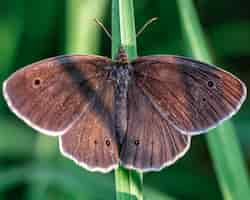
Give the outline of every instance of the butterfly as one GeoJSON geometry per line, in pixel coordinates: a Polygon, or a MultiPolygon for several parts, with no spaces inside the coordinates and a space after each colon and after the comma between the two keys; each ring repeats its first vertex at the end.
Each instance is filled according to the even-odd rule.
{"type": "Polygon", "coordinates": [[[157,171],[172,164],[186,153],[190,146],[191,136],[203,133],[215,127],[236,113],[240,108],[246,97],[246,88],[243,82],[230,73],[211,65],[188,58],[178,56],[162,55],[143,56],[129,61],[125,50],[121,47],[114,61],[106,57],[91,55],[64,55],[43,60],[27,66],[17,71],[4,82],[3,93],[9,107],[17,116],[37,131],[52,136],[59,136],[60,151],[65,156],[73,160],[81,166],[91,171],[107,172],[121,165],[130,169],[135,169],[143,172],[152,171],[157,171]]]}

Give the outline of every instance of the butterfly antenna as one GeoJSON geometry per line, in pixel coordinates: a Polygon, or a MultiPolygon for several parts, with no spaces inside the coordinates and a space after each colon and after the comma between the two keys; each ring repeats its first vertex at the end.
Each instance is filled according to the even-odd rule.
{"type": "Polygon", "coordinates": [[[140,28],[141,29],[137,32],[136,37],[139,37],[144,31],[147,27],[155,21],[159,19],[156,17],[154,17],[150,19],[140,28]]]}
{"type": "Polygon", "coordinates": [[[96,23],[97,23],[106,34],[110,39],[111,40],[112,40],[112,36],[111,35],[107,29],[103,24],[104,23],[102,23],[96,18],[94,19],[96,23]]]}

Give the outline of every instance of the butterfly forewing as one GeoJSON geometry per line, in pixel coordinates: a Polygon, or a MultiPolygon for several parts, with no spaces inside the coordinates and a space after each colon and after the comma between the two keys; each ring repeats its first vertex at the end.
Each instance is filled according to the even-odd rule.
{"type": "Polygon", "coordinates": [[[135,69],[136,84],[148,97],[154,106],[161,114],[167,120],[180,131],[184,134],[198,134],[216,126],[218,124],[231,116],[238,111],[246,96],[246,87],[240,80],[231,74],[213,66],[196,61],[187,58],[174,56],[147,56],[143,57],[140,57],[131,63],[135,69]]]}
{"type": "Polygon", "coordinates": [[[121,163],[128,168],[136,169],[142,171],[158,171],[167,166],[174,163],[179,158],[185,154],[189,147],[191,138],[188,136],[182,134],[169,123],[169,121],[164,119],[154,107],[147,96],[143,94],[142,90],[140,89],[133,83],[128,90],[128,126],[127,133],[124,139],[124,141],[121,147],[121,156],[120,154],[121,163]]]}
{"type": "Polygon", "coordinates": [[[59,135],[64,133],[81,114],[86,108],[95,93],[94,89],[102,83],[97,82],[96,77],[105,76],[103,70],[103,66],[109,65],[111,61],[105,57],[95,56],[73,55],[71,56],[61,56],[48,59],[32,64],[14,73],[4,84],[4,95],[10,108],[22,119],[31,126],[40,132],[51,135],[59,135]]]}
{"type": "Polygon", "coordinates": [[[114,105],[115,107],[114,92],[114,88],[112,83],[104,79],[99,79],[100,87],[96,89],[96,94],[92,102],[88,106],[82,114],[79,120],[75,123],[73,127],[68,130],[65,134],[60,137],[60,149],[63,154],[67,157],[71,158],[78,164],[92,171],[98,171],[107,172],[118,166],[119,160],[118,144],[115,132],[114,115],[115,117],[114,105]]]}

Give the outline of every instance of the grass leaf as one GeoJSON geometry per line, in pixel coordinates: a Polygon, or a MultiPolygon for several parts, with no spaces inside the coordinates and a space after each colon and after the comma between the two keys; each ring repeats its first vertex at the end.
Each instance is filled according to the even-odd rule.
{"type": "MultiPolygon", "coordinates": [[[[135,26],[134,17],[133,0],[113,0],[112,3],[112,58],[114,59],[121,45],[124,47],[128,55],[129,59],[134,59],[137,55],[135,26]]],[[[135,171],[128,170],[121,167],[115,171],[116,187],[116,194],[117,200],[133,200],[131,199],[141,200],[143,199],[142,188],[142,174],[135,171]]]]}

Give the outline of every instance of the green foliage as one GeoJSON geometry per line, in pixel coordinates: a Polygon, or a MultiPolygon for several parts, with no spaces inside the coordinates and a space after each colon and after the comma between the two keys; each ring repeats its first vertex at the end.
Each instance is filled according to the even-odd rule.
{"type": "MultiPolygon", "coordinates": [[[[0,83],[12,72],[25,65],[44,58],[66,53],[92,53],[110,56],[111,42],[93,21],[94,18],[99,18],[108,28],[111,23],[111,6],[108,0],[93,0],[89,1],[73,0],[22,0],[0,1],[0,83]]],[[[43,199],[91,199],[95,200],[114,199],[116,194],[113,173],[107,174],[91,173],[86,171],[60,155],[57,143],[57,139],[38,134],[32,130],[10,113],[1,96],[0,106],[0,199],[30,199],[34,200],[43,199]]],[[[190,151],[174,165],[158,173],[149,173],[144,175],[144,199],[201,199],[205,200],[216,199],[246,199],[249,192],[246,172],[238,146],[238,140],[245,159],[249,164],[250,137],[248,133],[250,126],[249,121],[250,103],[248,99],[241,111],[233,118],[234,128],[228,123],[210,134],[209,151],[204,140],[204,136],[194,137],[190,151]],[[241,198],[237,197],[240,192],[241,198]]],[[[198,42],[198,54],[204,54],[208,48],[212,55],[210,57],[222,66],[227,65],[229,70],[235,73],[249,85],[250,81],[249,77],[250,53],[249,41],[250,37],[250,20],[249,15],[250,1],[229,1],[199,0],[194,3],[199,16],[188,17],[188,23],[192,24],[199,19],[202,24],[204,35],[200,40],[200,33],[193,33],[194,40],[206,41],[207,47],[200,50],[202,42],[198,42]]],[[[151,17],[159,17],[158,21],[150,26],[138,39],[137,44],[138,55],[157,54],[195,55],[186,42],[188,37],[182,38],[183,31],[186,35],[192,32],[184,29],[180,13],[175,0],[162,0],[156,1],[144,0],[134,2],[135,27],[138,28],[151,17]]],[[[121,41],[129,49],[134,42],[127,33],[135,32],[132,25],[127,22],[112,20],[112,32],[114,36],[125,30],[123,40],[114,40],[112,47],[113,57],[121,41]],[[125,27],[116,29],[114,23],[122,23],[125,27]]],[[[132,17],[133,12],[122,14],[123,19],[127,20],[132,17]]],[[[130,58],[136,57],[135,50],[131,50],[130,58]]],[[[195,54],[199,59],[211,60],[200,55],[195,54]]],[[[185,3],[187,0],[178,0],[185,3]]]]}

